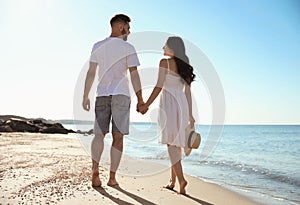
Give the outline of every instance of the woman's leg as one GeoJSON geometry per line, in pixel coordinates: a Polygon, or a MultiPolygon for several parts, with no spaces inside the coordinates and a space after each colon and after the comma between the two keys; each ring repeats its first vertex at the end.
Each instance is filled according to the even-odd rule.
{"type": "Polygon", "coordinates": [[[182,169],[181,161],[177,162],[174,166],[173,164],[173,168],[175,172],[179,182],[180,186],[180,194],[185,194],[186,192],[185,187],[187,186],[187,182],[184,177],[182,169]]]}
{"type": "MultiPolygon", "coordinates": [[[[172,190],[175,186],[176,178],[176,174],[174,169],[172,165],[171,168],[171,176],[170,181],[166,186],[165,184],[164,188],[170,189],[172,190]]],[[[170,156],[170,152],[169,149],[170,145],[166,145],[168,146],[169,157],[170,156]]]]}
{"type": "Polygon", "coordinates": [[[180,147],[172,146],[168,146],[168,150],[170,158],[172,165],[172,173],[174,170],[174,172],[178,179],[180,186],[180,194],[184,194],[186,193],[185,188],[187,184],[187,182],[184,177],[182,169],[181,160],[181,149],[180,147]]]}

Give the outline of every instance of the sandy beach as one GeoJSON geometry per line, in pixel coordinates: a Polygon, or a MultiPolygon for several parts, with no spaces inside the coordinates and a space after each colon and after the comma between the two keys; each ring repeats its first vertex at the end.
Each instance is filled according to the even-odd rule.
{"type": "MultiPolygon", "coordinates": [[[[175,187],[175,191],[171,191],[163,188],[169,178],[169,170],[154,175],[139,177],[135,177],[118,175],[117,179],[120,183],[120,187],[110,187],[106,185],[108,178],[108,173],[109,165],[105,161],[100,168],[103,186],[100,188],[93,188],[90,183],[91,178],[90,174],[91,162],[90,158],[82,147],[78,139],[70,138],[65,138],[66,135],[52,134],[22,133],[0,133],[0,147],[1,153],[0,176],[0,204],[111,204],[127,205],[132,204],[175,204],[230,205],[235,204],[252,205],[259,204],[243,196],[215,184],[205,182],[196,178],[190,176],[186,176],[188,183],[186,196],[177,194],[178,186],[175,187]]],[[[119,169],[127,169],[123,166],[132,166],[131,163],[123,163],[119,169]]]]}

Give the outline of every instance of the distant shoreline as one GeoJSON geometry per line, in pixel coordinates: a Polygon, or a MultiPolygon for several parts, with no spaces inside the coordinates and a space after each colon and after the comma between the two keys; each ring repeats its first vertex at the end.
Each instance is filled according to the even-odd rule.
{"type": "MultiPolygon", "coordinates": [[[[28,118],[20,116],[14,115],[0,115],[0,120],[4,120],[4,121],[8,119],[13,118],[25,120],[39,119],[45,122],[52,123],[71,124],[76,124],[87,125],[95,123],[93,122],[95,121],[85,120],[65,119],[58,119],[54,120],[54,119],[36,118],[28,118]]],[[[272,124],[268,123],[258,124],[254,123],[236,124],[199,124],[195,123],[198,125],[203,126],[300,126],[300,122],[298,123],[284,123],[272,124]]],[[[149,122],[135,121],[131,121],[132,124],[146,124],[144,123],[158,124],[155,122],[149,122]]]]}
{"type": "MultiPolygon", "coordinates": [[[[219,124],[199,124],[195,123],[196,125],[205,126],[300,126],[300,122],[299,124],[223,124],[225,125],[219,124]]],[[[73,120],[57,120],[55,121],[64,124],[92,124],[95,122],[93,121],[89,121],[73,120]]],[[[136,121],[132,121],[131,124],[158,124],[155,122],[146,122],[136,121]]]]}

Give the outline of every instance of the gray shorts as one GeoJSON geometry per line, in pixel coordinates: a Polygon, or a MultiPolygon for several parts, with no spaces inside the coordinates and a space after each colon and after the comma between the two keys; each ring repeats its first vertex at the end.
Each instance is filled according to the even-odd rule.
{"type": "Polygon", "coordinates": [[[94,130],[94,134],[102,134],[104,135],[109,132],[109,126],[111,119],[112,121],[112,132],[116,132],[121,133],[125,135],[129,135],[129,126],[130,108],[131,100],[129,96],[123,95],[113,95],[111,96],[101,96],[96,98],[95,109],[95,117],[94,130]]]}

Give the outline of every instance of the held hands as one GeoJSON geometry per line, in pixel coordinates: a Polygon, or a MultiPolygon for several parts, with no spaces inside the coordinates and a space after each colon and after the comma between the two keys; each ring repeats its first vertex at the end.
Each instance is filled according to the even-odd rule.
{"type": "Polygon", "coordinates": [[[138,109],[140,110],[138,111],[142,114],[145,114],[148,110],[149,109],[147,105],[145,104],[141,104],[143,105],[140,105],[138,109]]]}
{"type": "Polygon", "coordinates": [[[140,102],[138,102],[137,106],[136,111],[142,113],[140,114],[145,114],[148,110],[149,109],[147,105],[142,101],[140,102]]]}

